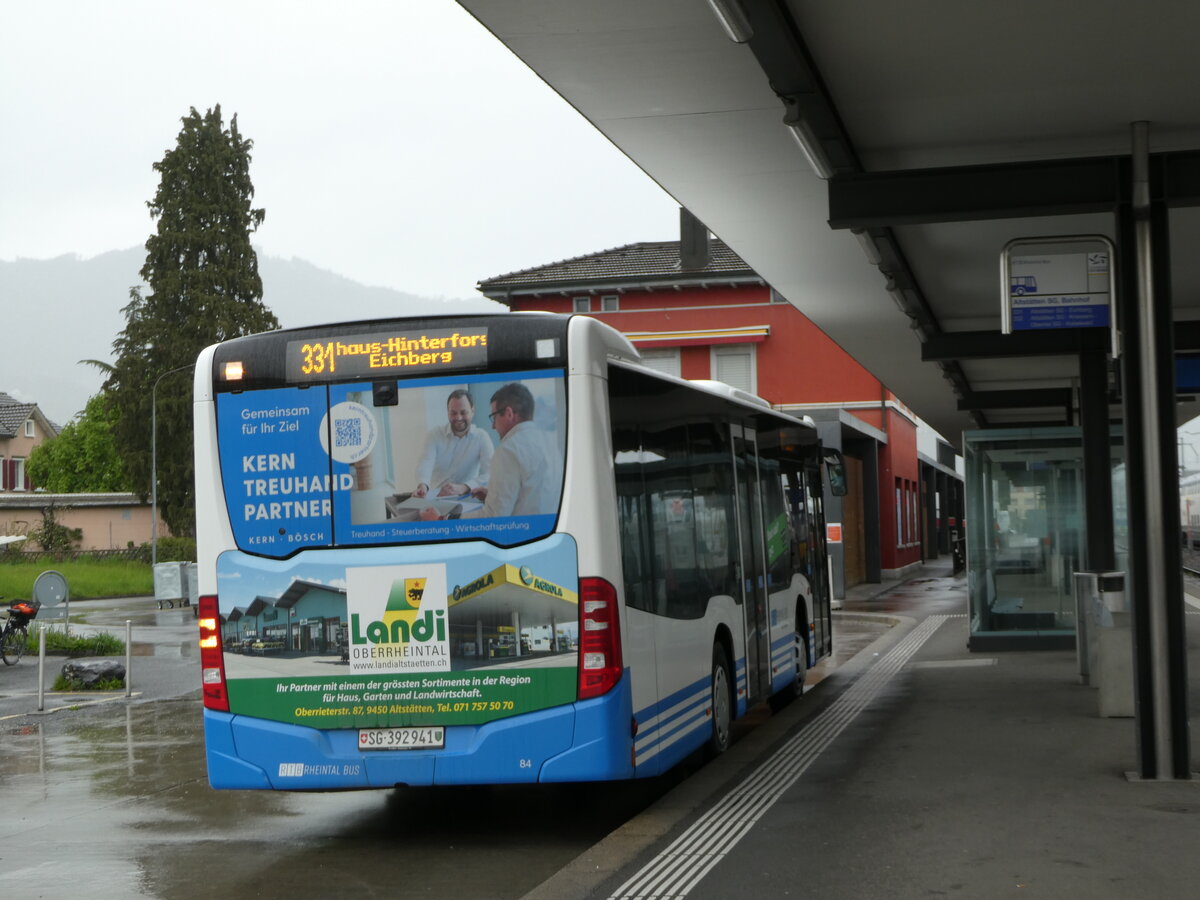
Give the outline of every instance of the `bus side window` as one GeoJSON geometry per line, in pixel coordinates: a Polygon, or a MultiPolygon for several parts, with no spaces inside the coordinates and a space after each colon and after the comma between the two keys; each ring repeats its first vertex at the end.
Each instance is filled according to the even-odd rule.
{"type": "MultiPolygon", "coordinates": [[[[825,560],[826,554],[824,524],[824,497],[820,470],[816,468],[805,469],[807,488],[806,500],[811,547],[810,551],[813,556],[814,560],[825,560]]],[[[813,565],[814,570],[819,567],[813,565]]]]}
{"type": "Polygon", "coordinates": [[[631,606],[671,618],[690,619],[704,616],[711,596],[735,595],[737,539],[732,499],[733,487],[729,442],[713,423],[693,423],[656,430],[618,429],[613,433],[623,561],[625,570],[627,601],[631,606]]]}
{"type": "MultiPolygon", "coordinates": [[[[727,433],[713,423],[691,423],[688,428],[688,443],[695,518],[695,535],[699,597],[704,606],[710,597],[718,595],[737,596],[736,572],[737,568],[735,554],[737,549],[736,522],[733,511],[733,478],[730,462],[730,450],[727,433]]],[[[703,605],[696,614],[704,615],[703,605]]]]}
{"type": "Polygon", "coordinates": [[[654,600],[653,612],[675,618],[693,618],[701,614],[708,597],[699,600],[692,487],[688,464],[687,426],[673,426],[656,431],[642,430],[645,488],[649,503],[650,524],[649,537],[652,548],[654,600]]]}
{"type": "Polygon", "coordinates": [[[635,429],[616,429],[613,434],[614,464],[622,561],[624,576],[626,602],[631,608],[652,610],[650,558],[647,545],[648,514],[647,497],[643,478],[642,453],[639,436],[635,429]]]}
{"type": "Polygon", "coordinates": [[[794,543],[792,522],[785,505],[779,460],[759,457],[760,491],[762,497],[764,526],[766,531],[768,585],[784,585],[790,582],[793,567],[794,543]]]}
{"type": "Polygon", "coordinates": [[[798,470],[789,468],[786,474],[788,504],[792,525],[794,544],[794,572],[809,575],[810,539],[806,493],[798,470]]]}

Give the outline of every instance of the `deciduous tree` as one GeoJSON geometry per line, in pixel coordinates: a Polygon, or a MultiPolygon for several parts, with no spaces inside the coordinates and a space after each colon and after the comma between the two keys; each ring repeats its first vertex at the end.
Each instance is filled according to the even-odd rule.
{"type": "Polygon", "coordinates": [[[112,396],[103,391],[90,398],[82,415],[65,426],[59,434],[41,444],[31,452],[27,465],[28,474],[36,486],[55,493],[95,493],[124,492],[131,490],[130,480],[113,436],[113,430],[118,414],[112,396]]]}

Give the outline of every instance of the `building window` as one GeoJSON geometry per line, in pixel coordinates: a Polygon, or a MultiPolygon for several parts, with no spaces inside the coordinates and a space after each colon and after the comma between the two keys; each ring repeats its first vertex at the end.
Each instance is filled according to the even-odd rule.
{"type": "Polygon", "coordinates": [[[910,521],[909,542],[913,547],[918,545],[919,530],[918,525],[918,490],[916,482],[909,482],[910,488],[910,521]]]}
{"type": "Polygon", "coordinates": [[[715,379],[752,394],[757,394],[756,365],[755,344],[725,344],[711,347],[711,370],[715,379]]]}
{"type": "Polygon", "coordinates": [[[895,517],[896,535],[895,542],[897,547],[902,547],[904,542],[904,507],[902,479],[896,477],[895,482],[895,517]]]}
{"type": "Polygon", "coordinates": [[[32,419],[28,419],[24,424],[24,431],[25,437],[31,438],[35,437],[35,427],[32,419]]]}
{"type": "Polygon", "coordinates": [[[601,298],[601,311],[606,312],[619,311],[619,296],[615,295],[603,295],[601,298]]]}
{"type": "Polygon", "coordinates": [[[26,489],[25,484],[25,458],[14,457],[11,461],[11,469],[10,486],[12,491],[23,491],[26,489]]]}
{"type": "Polygon", "coordinates": [[[573,298],[573,311],[577,313],[586,313],[591,311],[591,301],[589,296],[581,296],[573,298]]]}
{"type": "Polygon", "coordinates": [[[905,480],[904,484],[905,492],[905,546],[911,545],[913,533],[912,508],[912,486],[910,481],[905,480]]]}
{"type": "Polygon", "coordinates": [[[680,352],[678,348],[663,348],[659,349],[639,349],[643,364],[652,369],[677,377],[681,377],[681,365],[680,352]]]}

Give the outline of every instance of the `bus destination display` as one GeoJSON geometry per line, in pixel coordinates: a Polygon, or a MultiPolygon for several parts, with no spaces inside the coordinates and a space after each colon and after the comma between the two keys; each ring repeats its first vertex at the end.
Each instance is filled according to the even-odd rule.
{"type": "Polygon", "coordinates": [[[435,329],[416,332],[373,333],[326,338],[315,337],[287,342],[286,376],[291,382],[316,381],[344,378],[390,376],[458,370],[483,366],[487,363],[487,327],[457,329],[435,329]]]}

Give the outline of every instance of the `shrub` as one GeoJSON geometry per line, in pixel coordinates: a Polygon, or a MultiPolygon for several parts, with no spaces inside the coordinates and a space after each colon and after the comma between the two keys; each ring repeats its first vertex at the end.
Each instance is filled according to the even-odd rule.
{"type": "Polygon", "coordinates": [[[98,691],[114,691],[124,689],[126,683],[121,679],[102,679],[90,685],[74,680],[68,679],[60,673],[56,678],[52,688],[53,691],[74,692],[89,690],[98,691]]]}
{"type": "MultiPolygon", "coordinates": [[[[157,539],[157,562],[170,562],[174,561],[195,562],[197,558],[196,553],[196,538],[168,536],[157,539]]],[[[150,545],[145,545],[148,552],[150,545]]]]}
{"type": "MultiPolygon", "coordinates": [[[[72,657],[95,656],[108,656],[124,654],[126,649],[124,641],[108,633],[100,633],[89,636],[69,634],[56,626],[46,629],[46,642],[47,652],[64,653],[72,657]]],[[[39,649],[39,639],[35,630],[29,637],[26,653],[37,653],[39,649]]]]}
{"type": "Polygon", "coordinates": [[[41,510],[42,522],[40,526],[29,531],[28,538],[38,543],[43,549],[56,554],[65,555],[77,547],[82,538],[82,528],[68,528],[57,521],[57,507],[52,503],[41,510]]]}

